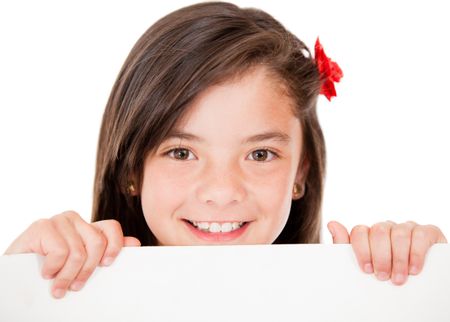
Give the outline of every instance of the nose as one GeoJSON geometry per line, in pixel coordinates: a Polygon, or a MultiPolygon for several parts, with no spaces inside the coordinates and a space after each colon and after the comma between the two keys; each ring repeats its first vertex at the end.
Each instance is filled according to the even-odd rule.
{"type": "Polygon", "coordinates": [[[200,184],[197,193],[199,199],[202,203],[220,208],[225,208],[226,206],[241,202],[244,198],[246,193],[243,184],[243,180],[238,168],[230,165],[224,166],[209,167],[200,175],[200,184]]]}

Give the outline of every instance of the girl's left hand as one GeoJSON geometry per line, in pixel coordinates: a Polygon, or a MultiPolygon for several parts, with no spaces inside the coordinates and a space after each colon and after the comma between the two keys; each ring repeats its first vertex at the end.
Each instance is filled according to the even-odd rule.
{"type": "Polygon", "coordinates": [[[405,283],[409,274],[416,275],[422,270],[426,253],[431,246],[436,243],[447,243],[447,240],[439,228],[433,225],[419,225],[414,222],[410,221],[401,224],[397,224],[391,221],[381,222],[374,225],[370,228],[364,225],[358,225],[353,228],[349,237],[346,227],[335,221],[330,221],[327,226],[333,237],[333,243],[344,244],[351,243],[361,269],[367,273],[375,273],[378,279],[383,281],[392,278],[392,282],[397,285],[401,285],[405,283]]]}

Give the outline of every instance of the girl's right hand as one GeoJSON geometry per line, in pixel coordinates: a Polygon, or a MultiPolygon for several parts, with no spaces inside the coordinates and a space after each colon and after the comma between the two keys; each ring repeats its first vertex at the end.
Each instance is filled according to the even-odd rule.
{"type": "Polygon", "coordinates": [[[77,291],[81,289],[98,265],[109,266],[124,246],[141,246],[140,241],[134,237],[124,237],[120,223],[115,220],[105,220],[87,224],[75,211],[67,211],[48,219],[40,219],[32,224],[10,245],[4,254],[37,253],[45,257],[42,269],[43,278],[50,279],[55,278],[52,288],[52,293],[55,298],[62,298],[68,289],[77,291]]]}

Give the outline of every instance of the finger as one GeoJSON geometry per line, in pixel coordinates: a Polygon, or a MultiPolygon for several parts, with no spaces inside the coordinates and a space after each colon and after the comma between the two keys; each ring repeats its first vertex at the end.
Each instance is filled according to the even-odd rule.
{"type": "Polygon", "coordinates": [[[409,272],[409,260],[411,241],[411,236],[412,230],[417,224],[410,222],[398,224],[391,227],[391,236],[392,262],[392,282],[395,284],[400,285],[406,282],[409,272]]]}
{"type": "Polygon", "coordinates": [[[125,236],[127,237],[124,237],[123,242],[124,247],[137,247],[141,246],[141,242],[137,238],[129,236],[125,236]]]}
{"type": "Polygon", "coordinates": [[[445,242],[445,238],[439,228],[435,226],[431,225],[418,225],[413,228],[412,232],[411,243],[410,257],[409,270],[409,274],[416,275],[420,273],[423,268],[425,258],[428,251],[431,246],[435,243],[445,242]]]}
{"type": "Polygon", "coordinates": [[[369,235],[370,227],[363,225],[358,225],[353,228],[350,235],[350,239],[352,246],[357,258],[360,268],[365,272],[369,274],[373,272],[373,268],[370,247],[369,239],[369,235]]]}
{"type": "Polygon", "coordinates": [[[441,230],[436,226],[432,225],[428,225],[432,231],[433,231],[435,235],[434,239],[435,241],[435,243],[448,243],[448,242],[445,236],[441,230]]]}
{"type": "Polygon", "coordinates": [[[334,221],[330,221],[327,226],[329,230],[332,235],[334,244],[347,244],[351,241],[349,241],[349,236],[347,230],[343,225],[338,222],[334,221]]]}
{"type": "Polygon", "coordinates": [[[73,291],[79,291],[83,287],[98,265],[104,254],[107,244],[107,239],[99,229],[94,226],[87,223],[82,220],[80,220],[74,223],[76,229],[80,235],[84,243],[87,255],[86,260],[83,265],[78,274],[72,283],[71,282],[70,289],[73,291]]]}
{"type": "Polygon", "coordinates": [[[390,278],[392,265],[391,241],[390,234],[391,228],[393,224],[389,222],[382,222],[376,224],[372,226],[369,232],[369,240],[373,265],[375,274],[379,280],[387,280],[390,278]]]}
{"type": "Polygon", "coordinates": [[[63,297],[69,286],[78,274],[86,259],[87,254],[81,237],[75,229],[71,221],[65,216],[60,215],[55,218],[54,223],[58,230],[64,238],[69,248],[69,255],[64,265],[57,275],[56,275],[52,290],[53,295],[57,298],[63,297]]]}
{"type": "Polygon", "coordinates": [[[121,226],[119,222],[115,220],[102,220],[91,224],[95,226],[102,231],[105,236],[107,240],[107,245],[104,253],[100,263],[104,266],[110,266],[114,260],[119,253],[122,248],[124,244],[124,239],[123,232],[121,226]]]}
{"type": "Polygon", "coordinates": [[[39,236],[41,236],[38,241],[34,242],[31,249],[34,252],[45,256],[41,272],[43,277],[47,279],[54,278],[64,265],[69,255],[69,247],[66,241],[56,228],[51,220],[47,219],[37,221],[34,225],[39,226],[36,231],[39,231],[39,236]]]}

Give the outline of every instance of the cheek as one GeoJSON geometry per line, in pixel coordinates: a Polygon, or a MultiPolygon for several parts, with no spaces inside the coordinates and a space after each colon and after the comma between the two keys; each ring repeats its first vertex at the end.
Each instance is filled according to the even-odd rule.
{"type": "Polygon", "coordinates": [[[293,179],[288,167],[282,169],[281,167],[271,173],[267,173],[263,176],[254,176],[259,179],[253,181],[253,186],[258,199],[262,203],[273,210],[268,213],[275,213],[281,211],[280,206],[289,203],[290,197],[290,183],[293,179]]]}
{"type": "Polygon", "coordinates": [[[252,230],[251,242],[267,244],[272,244],[280,234],[285,226],[288,219],[291,205],[291,189],[290,184],[293,180],[293,176],[291,172],[288,168],[283,169],[279,168],[278,170],[254,180],[252,184],[253,189],[254,209],[258,212],[256,217],[257,223],[252,230]]]}
{"type": "Polygon", "coordinates": [[[187,189],[183,180],[172,172],[166,169],[162,169],[160,165],[155,164],[145,168],[141,196],[142,209],[145,217],[150,226],[151,223],[156,221],[160,222],[169,219],[176,209],[184,199],[187,189]]]}

